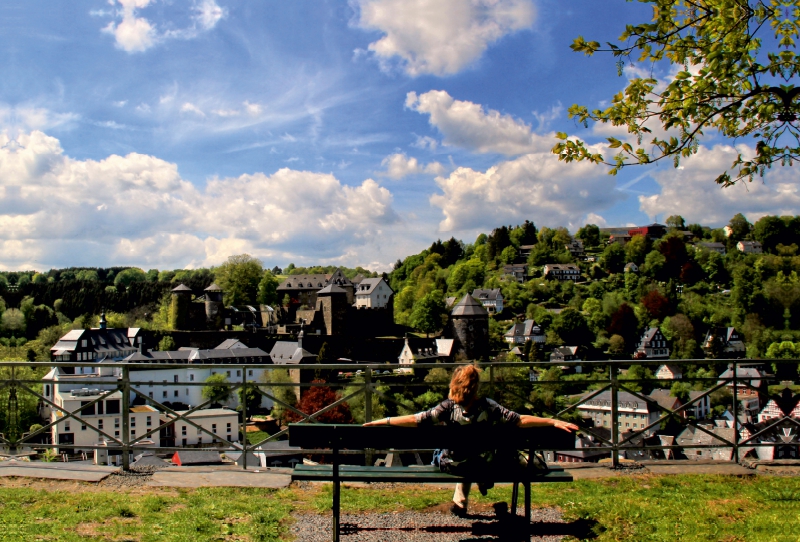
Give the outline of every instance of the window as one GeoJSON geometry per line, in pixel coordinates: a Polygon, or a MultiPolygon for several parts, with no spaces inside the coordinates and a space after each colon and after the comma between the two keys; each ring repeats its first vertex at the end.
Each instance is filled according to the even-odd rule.
{"type": "Polygon", "coordinates": [[[174,390],[174,397],[179,397],[179,392],[178,390],[174,390]]]}
{"type": "Polygon", "coordinates": [[[104,413],[104,403],[105,402],[101,401],[97,403],[97,414],[99,415],[103,415],[104,413]]]}
{"type": "Polygon", "coordinates": [[[185,446],[187,445],[187,439],[185,438],[183,439],[182,440],[182,445],[185,446]]]}
{"type": "Polygon", "coordinates": [[[114,421],[114,426],[115,428],[119,428],[120,426],[120,420],[119,418],[115,418],[114,421]]]}
{"type": "Polygon", "coordinates": [[[227,377],[230,377],[231,375],[231,371],[226,371],[227,375],[227,377]]]}
{"type": "Polygon", "coordinates": [[[131,429],[131,436],[134,437],[136,436],[136,431],[135,429],[131,429]]]}
{"type": "Polygon", "coordinates": [[[153,392],[149,392],[148,396],[149,396],[150,399],[153,399],[153,392]]]}
{"type": "Polygon", "coordinates": [[[197,433],[198,435],[202,434],[202,431],[200,427],[197,427],[197,433]]]}
{"type": "Polygon", "coordinates": [[[236,372],[236,376],[239,377],[241,376],[241,370],[237,370],[236,372]]]}
{"type": "Polygon", "coordinates": [[[149,427],[151,427],[152,423],[152,418],[151,416],[147,416],[146,419],[146,425],[149,427]]]}
{"type": "Polygon", "coordinates": [[[104,421],[103,419],[99,419],[98,422],[98,428],[102,430],[104,425],[104,421]]]}
{"type": "Polygon", "coordinates": [[[253,376],[253,370],[248,370],[248,376],[253,376]]]}
{"type": "Polygon", "coordinates": [[[187,387],[185,390],[185,394],[188,398],[189,393],[189,389],[187,387]]]}
{"type": "Polygon", "coordinates": [[[202,437],[198,437],[198,444],[202,444],[203,440],[202,437]]]}
{"type": "Polygon", "coordinates": [[[193,382],[195,380],[195,376],[194,374],[190,374],[189,377],[190,382],[193,382]]]}
{"type": "Polygon", "coordinates": [[[179,381],[178,379],[178,375],[174,375],[173,378],[173,382],[177,383],[179,381]]]}
{"type": "Polygon", "coordinates": [[[82,424],[81,429],[83,431],[87,430],[87,426],[84,424],[82,424]]]}
{"type": "Polygon", "coordinates": [[[106,405],[105,409],[107,414],[121,414],[120,404],[120,400],[116,399],[114,400],[110,400],[106,401],[106,405]]]}
{"type": "Polygon", "coordinates": [[[136,419],[135,417],[131,417],[130,420],[130,425],[131,427],[135,427],[136,425],[136,419]]]}
{"type": "Polygon", "coordinates": [[[119,438],[120,434],[119,430],[114,432],[114,437],[117,438],[119,438]]]}
{"type": "Polygon", "coordinates": [[[217,430],[217,426],[216,424],[212,424],[212,433],[215,433],[216,435],[217,430]]]}
{"type": "Polygon", "coordinates": [[[82,347],[86,347],[87,345],[87,340],[82,340],[81,343],[82,347]]]}
{"type": "Polygon", "coordinates": [[[229,421],[226,425],[226,429],[227,433],[231,433],[232,427],[231,429],[231,424],[229,421]]]}
{"type": "Polygon", "coordinates": [[[182,436],[186,436],[187,434],[187,428],[184,424],[184,426],[181,426],[181,434],[182,436]]]}
{"type": "Polygon", "coordinates": [[[166,398],[168,397],[168,393],[166,390],[162,392],[162,398],[166,398]]]}

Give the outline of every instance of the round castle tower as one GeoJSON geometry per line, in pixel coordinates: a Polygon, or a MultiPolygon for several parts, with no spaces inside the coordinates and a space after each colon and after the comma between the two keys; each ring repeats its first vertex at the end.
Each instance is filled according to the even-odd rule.
{"type": "Polygon", "coordinates": [[[455,356],[470,360],[481,360],[487,358],[489,353],[489,319],[488,311],[468,293],[453,309],[451,313],[450,324],[455,344],[455,356]]]}
{"type": "Polygon", "coordinates": [[[190,310],[192,290],[183,284],[182,284],[171,290],[170,322],[172,329],[179,330],[188,330],[190,322],[190,310]]]}
{"type": "Polygon", "coordinates": [[[220,329],[222,324],[221,321],[223,309],[223,291],[219,286],[214,283],[205,289],[205,305],[206,319],[209,329],[220,329]]]}

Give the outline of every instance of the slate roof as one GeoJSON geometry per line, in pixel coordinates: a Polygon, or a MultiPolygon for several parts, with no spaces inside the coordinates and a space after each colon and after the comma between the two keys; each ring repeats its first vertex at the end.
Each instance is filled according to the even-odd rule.
{"type": "Polygon", "coordinates": [[[674,410],[683,404],[675,397],[671,396],[671,390],[665,389],[654,389],[649,395],[649,397],[656,401],[662,409],[674,410]]]}
{"type": "Polygon", "coordinates": [[[211,292],[222,292],[223,290],[216,283],[212,283],[211,285],[207,287],[204,291],[211,292]]]}
{"type": "Polygon", "coordinates": [[[452,316],[479,316],[488,317],[488,311],[477,301],[471,295],[467,294],[462,299],[454,308],[451,313],[452,316]]]}
{"type": "Polygon", "coordinates": [[[237,348],[241,348],[241,346],[235,346],[237,345],[241,345],[245,347],[244,343],[235,338],[230,338],[232,339],[227,339],[215,348],[216,350],[231,349],[235,347],[237,348]]]}
{"type": "Polygon", "coordinates": [[[193,290],[183,284],[180,284],[180,285],[176,287],[171,290],[173,292],[190,292],[193,290]]]}
{"type": "Polygon", "coordinates": [[[169,351],[156,351],[136,352],[127,357],[122,361],[129,362],[152,363],[181,363],[194,364],[206,362],[241,364],[241,363],[256,362],[263,363],[267,362],[267,353],[259,348],[251,348],[208,349],[204,350],[198,349],[192,349],[169,351]]]}
{"type": "Polygon", "coordinates": [[[479,300],[496,300],[503,297],[499,288],[495,289],[475,289],[472,293],[472,297],[479,300]]]}
{"type": "MultiPolygon", "coordinates": [[[[750,385],[754,387],[759,387],[761,380],[764,376],[764,373],[760,370],[756,368],[744,367],[737,367],[736,372],[736,379],[749,380],[750,385]]],[[[728,368],[718,377],[721,379],[729,379],[733,378],[733,373],[732,369],[728,368]]],[[[732,384],[732,381],[728,382],[732,384]]],[[[721,381],[717,383],[722,383],[721,381]]]]}
{"type": "Polygon", "coordinates": [[[318,295],[327,295],[342,294],[346,294],[346,291],[342,288],[333,284],[330,284],[317,292],[318,295]]]}
{"type": "Polygon", "coordinates": [[[100,358],[105,354],[113,354],[123,350],[129,350],[137,348],[133,339],[138,336],[140,328],[94,328],[88,329],[71,330],[63,336],[59,340],[50,350],[54,355],[59,355],[79,349],[98,353],[100,358]],[[87,340],[87,347],[79,346],[81,340],[87,340]]]}
{"type": "Polygon", "coordinates": [[[307,360],[315,360],[317,357],[299,346],[297,342],[285,341],[277,341],[270,352],[269,356],[274,364],[286,365],[287,364],[300,364],[307,360]]]}

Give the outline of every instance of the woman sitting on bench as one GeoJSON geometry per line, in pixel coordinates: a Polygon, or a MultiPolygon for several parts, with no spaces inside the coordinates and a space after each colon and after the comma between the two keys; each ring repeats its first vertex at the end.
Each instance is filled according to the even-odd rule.
{"type": "MultiPolygon", "coordinates": [[[[391,425],[412,427],[424,425],[442,424],[447,425],[463,425],[477,423],[502,424],[513,424],[519,427],[535,427],[552,426],[569,432],[580,429],[576,425],[560,420],[518,414],[487,398],[478,398],[480,369],[471,364],[455,368],[450,384],[448,398],[429,410],[415,414],[382,419],[363,424],[367,426],[384,425],[391,425]]],[[[456,515],[462,517],[466,515],[471,483],[460,483],[456,485],[451,512],[456,515]]],[[[485,494],[485,488],[479,484],[479,489],[485,494]]],[[[446,455],[452,452],[444,451],[446,455]]]]}

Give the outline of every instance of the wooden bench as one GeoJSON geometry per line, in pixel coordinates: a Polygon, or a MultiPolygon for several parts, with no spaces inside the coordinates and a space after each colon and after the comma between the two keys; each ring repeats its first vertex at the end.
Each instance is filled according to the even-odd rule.
{"type": "Polygon", "coordinates": [[[524,486],[526,524],[530,523],[531,497],[530,483],[571,482],[573,477],[560,468],[552,467],[548,470],[535,469],[531,463],[528,468],[492,469],[484,474],[467,480],[460,476],[440,472],[436,466],[382,467],[341,465],[341,451],[370,449],[385,450],[430,450],[441,448],[481,451],[488,449],[526,450],[530,453],[541,450],[563,450],[575,448],[575,434],[550,427],[520,429],[516,427],[447,426],[405,427],[381,426],[365,427],[356,425],[320,424],[289,424],[289,444],[308,450],[332,449],[332,465],[297,465],[293,470],[292,481],[331,481],[333,485],[333,541],[338,542],[340,534],[340,483],[347,482],[457,483],[467,482],[513,483],[511,513],[516,513],[519,484],[524,486]]]}

